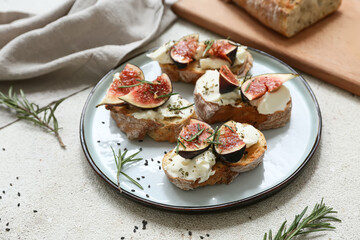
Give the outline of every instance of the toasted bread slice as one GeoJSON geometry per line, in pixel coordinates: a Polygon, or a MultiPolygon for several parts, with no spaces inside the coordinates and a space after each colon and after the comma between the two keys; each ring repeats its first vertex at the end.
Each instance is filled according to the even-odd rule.
{"type": "MultiPolygon", "coordinates": [[[[195,111],[193,106],[189,107],[186,111],[188,111],[187,115],[183,116],[181,114],[176,116],[164,117],[157,117],[161,115],[160,108],[152,110],[141,110],[137,108],[130,105],[118,106],[109,106],[109,105],[105,107],[111,112],[111,116],[115,121],[120,130],[127,134],[128,139],[133,140],[137,140],[144,139],[145,136],[148,135],[156,141],[163,141],[176,142],[178,135],[180,132],[182,127],[188,124],[191,118],[197,118],[195,111]],[[146,114],[158,116],[156,117],[147,117],[146,114]],[[144,116],[137,116],[140,112],[144,116]]],[[[189,104],[185,99],[181,99],[184,103],[189,104]]],[[[166,103],[162,109],[166,108],[168,103],[166,103]]],[[[170,98],[176,98],[177,95],[175,95],[170,98]]]]}
{"type": "MultiPolygon", "coordinates": [[[[199,79],[206,71],[206,69],[201,69],[200,64],[199,60],[198,60],[191,63],[185,68],[181,69],[177,68],[175,64],[159,64],[163,73],[166,73],[172,81],[176,82],[179,81],[195,84],[198,78],[199,79]]],[[[245,61],[243,64],[230,67],[231,71],[236,75],[240,77],[244,76],[250,69],[252,67],[253,61],[252,55],[248,52],[246,52],[247,56],[245,61]]]]}
{"type": "MultiPolygon", "coordinates": [[[[255,99],[250,100],[243,94],[243,90],[236,87],[228,93],[220,93],[222,79],[218,71],[212,70],[205,73],[197,82],[194,91],[194,101],[197,114],[199,118],[208,123],[224,122],[229,120],[233,120],[237,122],[241,122],[248,123],[261,130],[283,127],[290,119],[292,104],[290,92],[287,87],[278,82],[278,86],[275,91],[267,92],[265,86],[263,87],[264,93],[255,99]]],[[[268,80],[268,77],[279,76],[285,79],[290,79],[298,76],[291,74],[267,74],[258,76],[268,80]]],[[[252,88],[248,88],[246,94],[250,94],[255,90],[252,88]]],[[[246,80],[247,83],[252,80],[246,80]]]]}
{"type": "Polygon", "coordinates": [[[226,105],[222,105],[215,103],[206,101],[200,93],[194,92],[194,100],[196,108],[196,112],[200,119],[206,122],[211,124],[219,122],[224,122],[229,120],[233,120],[237,122],[241,122],[248,123],[261,130],[271,129],[276,128],[282,127],[290,120],[292,104],[291,99],[286,105],[285,109],[282,111],[277,111],[271,114],[260,114],[255,106],[253,106],[248,103],[244,102],[239,99],[235,106],[230,104],[226,105]]]}
{"type": "MultiPolygon", "coordinates": [[[[205,181],[203,181],[199,178],[195,180],[190,180],[183,176],[175,176],[171,174],[168,167],[172,164],[174,164],[174,156],[178,155],[172,150],[165,155],[162,160],[162,167],[166,175],[171,182],[179,188],[184,190],[188,190],[209,185],[222,184],[229,184],[237,177],[239,173],[249,171],[253,169],[259,165],[263,161],[264,154],[267,148],[266,140],[263,134],[259,130],[259,138],[257,143],[253,145],[246,149],[245,153],[242,157],[238,162],[232,163],[224,161],[217,157],[216,162],[212,167],[213,174],[205,181]]],[[[212,151],[211,148],[207,151],[212,151]]],[[[245,126],[249,124],[243,124],[245,126]]],[[[195,161],[194,159],[190,161],[195,161]]]]}

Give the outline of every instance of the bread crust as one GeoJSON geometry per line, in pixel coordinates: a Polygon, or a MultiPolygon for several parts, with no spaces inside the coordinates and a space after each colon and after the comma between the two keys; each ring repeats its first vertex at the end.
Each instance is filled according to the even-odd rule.
{"type": "Polygon", "coordinates": [[[120,130],[124,132],[130,140],[139,140],[144,139],[147,134],[156,141],[160,142],[163,141],[176,142],[179,134],[183,126],[189,124],[191,118],[198,118],[194,110],[191,115],[186,118],[182,119],[178,118],[174,118],[159,120],[155,121],[150,119],[138,119],[134,117],[133,113],[137,110],[128,106],[106,106],[107,109],[110,110],[111,116],[113,118],[120,130]]]}
{"type": "Polygon", "coordinates": [[[163,158],[162,163],[162,167],[166,175],[171,182],[175,185],[181,189],[186,190],[192,190],[192,189],[209,185],[222,184],[229,184],[237,177],[239,173],[249,171],[255,168],[262,162],[267,146],[265,136],[259,130],[260,136],[258,142],[252,146],[246,149],[246,152],[243,156],[239,161],[235,163],[231,163],[223,161],[217,158],[216,163],[211,169],[215,171],[215,174],[209,177],[210,178],[200,184],[198,179],[194,181],[172,176],[166,171],[166,165],[170,163],[169,159],[172,154],[173,150],[167,153],[163,158]]]}
{"type": "MultiPolygon", "coordinates": [[[[176,82],[179,81],[195,84],[196,82],[206,71],[205,69],[200,68],[200,63],[198,60],[190,63],[186,68],[180,69],[175,66],[175,64],[159,64],[163,73],[166,73],[172,81],[176,82]]],[[[235,74],[240,76],[240,77],[245,75],[247,71],[249,71],[253,64],[253,59],[251,54],[247,51],[247,57],[245,61],[242,65],[234,66],[230,67],[231,71],[235,74]]]]}
{"type": "Polygon", "coordinates": [[[341,0],[324,0],[320,1],[310,0],[232,0],[238,5],[243,8],[249,13],[265,25],[271,28],[285,36],[291,37],[303,29],[318,21],[338,9],[341,4],[341,0]]]}
{"type": "Polygon", "coordinates": [[[232,105],[220,105],[216,103],[208,102],[204,99],[202,95],[196,92],[196,89],[194,92],[194,100],[196,112],[199,118],[204,121],[210,124],[221,122],[225,122],[231,120],[238,122],[247,123],[252,125],[259,130],[263,130],[277,128],[284,126],[290,119],[291,115],[292,102],[290,98],[290,100],[283,111],[277,111],[272,114],[261,114],[258,112],[256,107],[244,102],[239,99],[237,103],[236,107],[232,105]]]}

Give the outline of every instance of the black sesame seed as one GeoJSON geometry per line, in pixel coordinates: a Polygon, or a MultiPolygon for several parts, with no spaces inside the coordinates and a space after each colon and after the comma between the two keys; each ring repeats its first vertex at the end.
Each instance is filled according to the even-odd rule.
{"type": "Polygon", "coordinates": [[[117,143],[118,146],[122,145],[120,144],[122,143],[117,143]]]}
{"type": "Polygon", "coordinates": [[[121,240],[124,240],[125,238],[126,237],[121,237],[121,240]]]}
{"type": "Polygon", "coordinates": [[[252,218],[250,215],[249,217],[250,221],[252,218]]]}
{"type": "Polygon", "coordinates": [[[8,185],[13,186],[13,184],[11,183],[8,185]]]}
{"type": "Polygon", "coordinates": [[[2,148],[3,151],[5,151],[5,148],[2,148]]]}
{"type": "Polygon", "coordinates": [[[140,181],[140,178],[135,178],[139,181],[140,181]]]}
{"type": "Polygon", "coordinates": [[[160,164],[160,161],[158,161],[156,162],[160,164]]]}
{"type": "Polygon", "coordinates": [[[2,199],[2,196],[0,196],[0,199],[2,199]]]}
{"type": "Polygon", "coordinates": [[[159,166],[159,170],[161,170],[161,166],[159,166]]]}
{"type": "Polygon", "coordinates": [[[33,210],[34,214],[35,213],[39,212],[37,210],[33,210]]]}
{"type": "Polygon", "coordinates": [[[136,233],[136,229],[133,229],[133,232],[136,233]]]}
{"type": "Polygon", "coordinates": [[[147,166],[148,166],[148,162],[145,162],[144,165],[147,166]]]}
{"type": "Polygon", "coordinates": [[[17,207],[20,207],[20,203],[19,204],[18,202],[17,207]]]}
{"type": "Polygon", "coordinates": [[[2,191],[4,195],[5,193],[4,189],[3,191],[2,191]]]}
{"type": "Polygon", "coordinates": [[[189,236],[192,236],[192,232],[190,231],[188,231],[189,236]]]}
{"type": "Polygon", "coordinates": [[[142,151],[142,148],[140,146],[139,150],[142,151]]]}
{"type": "Polygon", "coordinates": [[[127,148],[124,148],[124,151],[127,151],[127,148]]]}
{"type": "Polygon", "coordinates": [[[9,222],[8,223],[7,221],[6,226],[9,226],[9,222]]]}
{"type": "Polygon", "coordinates": [[[102,124],[105,124],[104,120],[103,122],[102,120],[102,124]]]}
{"type": "Polygon", "coordinates": [[[204,239],[204,237],[202,236],[200,236],[200,239],[204,239]]]}
{"type": "Polygon", "coordinates": [[[19,178],[20,177],[16,177],[17,181],[19,178]]]}
{"type": "Polygon", "coordinates": [[[144,179],[145,177],[146,176],[142,176],[140,177],[144,179]]]}
{"type": "Polygon", "coordinates": [[[154,161],[153,157],[152,159],[151,157],[151,161],[154,161]]]}
{"type": "Polygon", "coordinates": [[[138,229],[138,226],[134,226],[135,229],[138,229]]]}
{"type": "Polygon", "coordinates": [[[100,140],[96,141],[99,143],[100,143],[100,140]]]}
{"type": "Polygon", "coordinates": [[[164,154],[167,154],[167,151],[164,151],[164,154]]]}
{"type": "Polygon", "coordinates": [[[148,185],[148,189],[149,188],[152,186],[148,185]]]}
{"type": "Polygon", "coordinates": [[[143,140],[139,140],[139,142],[143,142],[143,140]]]}
{"type": "Polygon", "coordinates": [[[146,197],[149,198],[149,196],[150,195],[146,194],[146,197]]]}
{"type": "Polygon", "coordinates": [[[22,196],[21,195],[19,191],[18,193],[18,197],[22,196]]]}
{"type": "Polygon", "coordinates": [[[8,232],[11,230],[8,228],[4,229],[8,232]]]}
{"type": "Polygon", "coordinates": [[[135,192],[135,190],[133,189],[131,189],[131,192],[135,192]]]}
{"type": "Polygon", "coordinates": [[[145,230],[146,228],[147,223],[149,223],[145,220],[143,220],[142,223],[143,224],[142,229],[145,230]]]}
{"type": "Polygon", "coordinates": [[[206,237],[210,237],[210,235],[208,234],[206,234],[206,237]]]}

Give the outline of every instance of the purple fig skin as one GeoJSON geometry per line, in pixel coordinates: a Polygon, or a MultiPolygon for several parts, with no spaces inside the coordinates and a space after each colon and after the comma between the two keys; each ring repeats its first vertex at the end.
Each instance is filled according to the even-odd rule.
{"type": "Polygon", "coordinates": [[[209,149],[210,145],[210,143],[201,147],[203,147],[204,148],[193,150],[188,151],[190,150],[185,151],[187,150],[179,150],[178,153],[180,156],[186,159],[191,159],[199,155],[209,149]]]}
{"type": "Polygon", "coordinates": [[[235,163],[239,161],[242,157],[244,154],[246,149],[246,145],[245,144],[239,149],[234,150],[236,151],[232,151],[224,154],[220,153],[217,151],[215,145],[214,148],[215,155],[224,161],[231,162],[231,163],[235,163]]]}
{"type": "Polygon", "coordinates": [[[189,40],[198,42],[197,43],[196,46],[196,48],[198,44],[199,34],[193,34],[182,37],[173,47],[172,47],[169,54],[170,54],[170,57],[176,66],[177,68],[182,69],[187,67],[189,63],[193,61],[195,59],[192,57],[186,56],[186,54],[184,55],[178,55],[178,53],[176,51],[176,47],[179,43],[189,41],[189,40]]]}
{"type": "Polygon", "coordinates": [[[240,86],[240,81],[237,79],[236,78],[231,71],[226,65],[224,65],[220,68],[219,73],[220,73],[219,82],[219,90],[220,94],[222,94],[230,92],[240,86]]]}

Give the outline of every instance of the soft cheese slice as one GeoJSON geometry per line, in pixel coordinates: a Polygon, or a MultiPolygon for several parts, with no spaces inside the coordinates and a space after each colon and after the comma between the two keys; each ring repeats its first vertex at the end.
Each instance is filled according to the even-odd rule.
{"type": "Polygon", "coordinates": [[[222,66],[225,65],[230,66],[230,63],[227,61],[223,59],[219,58],[202,58],[204,59],[200,59],[200,67],[203,69],[218,69],[222,66]]]}
{"type": "Polygon", "coordinates": [[[161,64],[172,64],[174,63],[170,56],[169,52],[171,48],[174,44],[174,41],[169,41],[160,47],[156,50],[152,52],[145,55],[155,61],[159,62],[161,64]]]}
{"type": "Polygon", "coordinates": [[[215,172],[212,168],[216,162],[216,157],[213,153],[211,149],[210,149],[191,159],[186,159],[175,153],[175,148],[169,160],[171,162],[164,167],[164,168],[172,177],[176,178],[180,178],[188,180],[195,181],[199,179],[199,183],[205,182],[211,176],[215,174],[215,172]]]}

